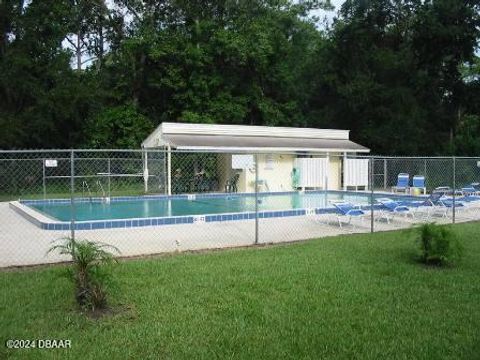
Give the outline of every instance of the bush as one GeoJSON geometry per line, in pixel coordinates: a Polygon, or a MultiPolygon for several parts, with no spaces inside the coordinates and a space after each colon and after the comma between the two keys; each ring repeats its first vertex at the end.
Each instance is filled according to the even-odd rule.
{"type": "Polygon", "coordinates": [[[70,238],[63,238],[62,243],[54,245],[50,248],[49,252],[57,250],[62,254],[66,254],[71,256],[73,261],[73,265],[68,271],[69,278],[74,282],[75,290],[75,297],[78,304],[83,308],[92,311],[102,310],[107,308],[107,291],[110,284],[110,273],[107,265],[117,262],[111,252],[107,251],[107,248],[119,253],[118,249],[112,246],[95,242],[84,240],[80,240],[76,241],[70,238]]]}
{"type": "Polygon", "coordinates": [[[460,260],[463,254],[463,250],[455,233],[447,226],[440,226],[433,223],[425,224],[418,228],[418,240],[420,244],[421,256],[421,261],[428,265],[436,265],[440,266],[448,264],[452,264],[460,260]]]}

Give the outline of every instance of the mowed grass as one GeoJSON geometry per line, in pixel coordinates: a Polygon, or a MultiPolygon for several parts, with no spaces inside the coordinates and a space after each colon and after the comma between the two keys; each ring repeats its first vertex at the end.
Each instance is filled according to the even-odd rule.
{"type": "Polygon", "coordinates": [[[465,258],[458,267],[443,269],[424,267],[415,261],[415,244],[412,233],[406,231],[327,238],[289,245],[170,256],[162,258],[126,261],[119,264],[114,273],[117,280],[114,301],[118,314],[94,320],[77,312],[72,296],[72,286],[61,275],[65,268],[53,267],[43,269],[2,272],[0,276],[2,287],[0,301],[0,339],[71,339],[73,348],[65,350],[6,350],[2,340],[0,356],[15,359],[162,359],[276,359],[280,358],[305,359],[479,359],[480,352],[480,225],[474,223],[455,226],[465,249],[465,258]]]}

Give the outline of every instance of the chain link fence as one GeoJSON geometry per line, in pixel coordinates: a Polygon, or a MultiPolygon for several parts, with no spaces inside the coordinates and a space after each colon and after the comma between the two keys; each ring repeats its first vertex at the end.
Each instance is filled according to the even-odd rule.
{"type": "Polygon", "coordinates": [[[69,260],[55,253],[47,253],[53,241],[67,237],[97,241],[116,246],[124,257],[183,251],[233,247],[286,242],[343,234],[385,231],[407,228],[426,222],[449,223],[479,220],[480,216],[480,158],[355,156],[344,154],[251,153],[191,152],[151,149],[147,150],[80,150],[0,151],[0,266],[32,265],[69,260]]]}

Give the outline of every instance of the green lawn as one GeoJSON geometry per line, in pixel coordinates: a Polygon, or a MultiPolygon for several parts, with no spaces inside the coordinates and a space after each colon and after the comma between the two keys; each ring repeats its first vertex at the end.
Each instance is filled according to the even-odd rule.
{"type": "Polygon", "coordinates": [[[3,340],[0,358],[111,359],[211,359],[215,358],[270,359],[286,358],[333,359],[479,359],[480,350],[480,224],[456,225],[466,251],[464,261],[457,268],[441,269],[427,268],[415,262],[414,240],[409,232],[396,232],[328,238],[290,245],[171,256],[162,258],[122,262],[116,269],[116,306],[125,309],[116,315],[96,320],[90,319],[76,311],[69,282],[60,276],[63,270],[59,267],[30,270],[1,272],[2,295],[0,301],[0,339],[72,339],[72,348],[68,350],[14,350],[7,352],[3,340]]]}

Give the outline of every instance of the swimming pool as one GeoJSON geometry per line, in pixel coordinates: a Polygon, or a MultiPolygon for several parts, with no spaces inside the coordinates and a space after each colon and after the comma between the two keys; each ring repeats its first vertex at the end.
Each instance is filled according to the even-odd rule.
{"type": "MultiPolygon", "coordinates": [[[[122,197],[113,198],[108,202],[97,199],[92,200],[83,198],[75,200],[75,229],[95,229],[121,227],[151,226],[201,222],[242,220],[255,218],[255,203],[256,199],[254,194],[202,194],[196,195],[154,196],[122,197]]],[[[258,195],[258,202],[259,218],[311,215],[325,213],[336,212],[329,202],[335,200],[342,200],[361,205],[367,206],[370,201],[370,194],[366,193],[337,191],[310,191],[308,192],[262,193],[258,195]]],[[[67,198],[56,200],[40,200],[22,201],[18,204],[10,204],[13,209],[41,228],[52,230],[62,230],[69,229],[71,216],[70,202],[67,198]]]]}
{"type": "MultiPolygon", "coordinates": [[[[225,196],[219,196],[203,197],[199,196],[188,198],[138,198],[114,199],[109,203],[98,201],[92,202],[88,201],[76,202],[75,207],[75,216],[78,221],[116,219],[164,217],[248,212],[255,211],[255,196],[225,196]]],[[[330,206],[329,202],[333,200],[344,200],[359,204],[369,204],[369,194],[330,193],[323,192],[321,193],[297,193],[274,195],[263,195],[258,196],[260,211],[271,210],[301,209],[310,208],[325,208],[330,206]]],[[[30,204],[31,207],[55,219],[66,221],[70,221],[70,202],[49,203],[40,202],[30,204]]]]}

